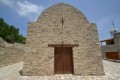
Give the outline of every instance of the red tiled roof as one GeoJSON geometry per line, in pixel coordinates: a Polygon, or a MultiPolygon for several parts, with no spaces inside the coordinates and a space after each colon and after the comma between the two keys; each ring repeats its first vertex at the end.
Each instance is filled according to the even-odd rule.
{"type": "Polygon", "coordinates": [[[111,41],[115,39],[113,38],[109,38],[111,39],[108,39],[100,41],[101,42],[111,41]]]}

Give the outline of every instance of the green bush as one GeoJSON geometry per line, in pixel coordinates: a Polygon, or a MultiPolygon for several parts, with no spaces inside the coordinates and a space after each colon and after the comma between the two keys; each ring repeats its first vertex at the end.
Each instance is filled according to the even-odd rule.
{"type": "Polygon", "coordinates": [[[23,36],[19,33],[19,29],[11,25],[8,25],[1,17],[0,19],[0,37],[1,37],[6,41],[10,43],[16,43],[14,42],[21,43],[25,43],[25,37],[23,36]]]}

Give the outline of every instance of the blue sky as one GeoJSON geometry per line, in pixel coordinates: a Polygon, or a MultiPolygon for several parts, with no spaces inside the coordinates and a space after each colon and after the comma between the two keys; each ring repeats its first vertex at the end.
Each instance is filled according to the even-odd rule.
{"type": "Polygon", "coordinates": [[[34,22],[41,13],[44,10],[50,6],[58,3],[63,2],[70,4],[73,6],[77,8],[86,16],[90,23],[96,23],[97,25],[99,35],[99,39],[101,40],[106,39],[111,37],[109,31],[113,28],[112,25],[111,20],[113,20],[116,28],[120,31],[120,0],[0,0],[0,17],[4,19],[8,24],[13,25],[19,28],[20,29],[20,33],[26,36],[27,32],[27,28],[28,22],[34,22]]]}

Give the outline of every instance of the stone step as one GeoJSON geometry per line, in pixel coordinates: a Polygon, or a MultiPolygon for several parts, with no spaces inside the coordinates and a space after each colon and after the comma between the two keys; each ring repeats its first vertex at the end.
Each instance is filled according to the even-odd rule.
{"type": "Polygon", "coordinates": [[[23,76],[22,75],[21,80],[109,80],[107,76],[80,76],[66,75],[57,75],[53,76],[23,76]]]}

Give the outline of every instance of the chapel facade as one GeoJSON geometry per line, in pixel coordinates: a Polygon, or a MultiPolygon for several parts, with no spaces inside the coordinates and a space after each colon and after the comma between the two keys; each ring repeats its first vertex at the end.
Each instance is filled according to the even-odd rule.
{"type": "Polygon", "coordinates": [[[77,9],[68,4],[63,3],[59,3],[52,6],[45,10],[38,18],[36,22],[32,22],[28,24],[28,31],[26,41],[26,53],[24,59],[24,64],[23,71],[24,75],[31,76],[29,75],[36,76],[44,75],[46,76],[60,74],[64,74],[83,75],[85,76],[90,75],[104,75],[103,65],[102,60],[99,42],[98,37],[98,33],[97,29],[96,24],[92,23],[89,23],[89,22],[83,13],[81,12],[77,9]]]}

